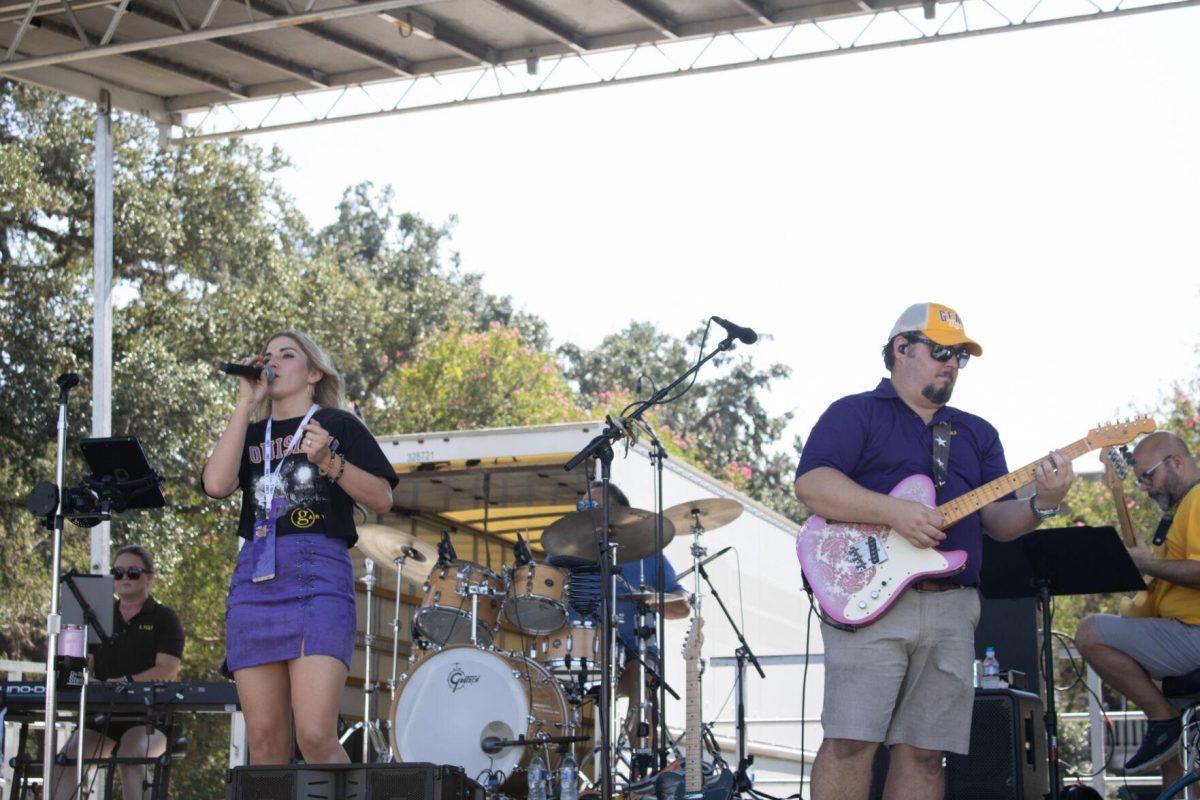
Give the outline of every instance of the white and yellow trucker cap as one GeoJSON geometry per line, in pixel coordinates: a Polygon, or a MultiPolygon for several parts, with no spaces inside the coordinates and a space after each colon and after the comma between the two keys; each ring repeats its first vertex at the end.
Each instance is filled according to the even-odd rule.
{"type": "Polygon", "coordinates": [[[919,303],[910,306],[900,315],[888,337],[888,342],[899,334],[909,332],[919,332],[932,341],[947,346],[964,346],[965,350],[973,356],[981,356],[982,350],[979,344],[966,336],[962,320],[956,311],[946,306],[935,303],[919,303]]]}

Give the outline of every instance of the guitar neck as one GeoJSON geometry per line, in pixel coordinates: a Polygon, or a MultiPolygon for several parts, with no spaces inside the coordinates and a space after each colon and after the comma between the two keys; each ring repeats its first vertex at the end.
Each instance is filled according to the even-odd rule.
{"type": "Polygon", "coordinates": [[[688,794],[703,790],[702,759],[701,755],[703,748],[700,731],[702,716],[702,705],[700,687],[700,670],[698,658],[691,658],[686,661],[686,701],[685,747],[686,755],[685,780],[685,790],[688,794]]]}
{"type": "MultiPolygon", "coordinates": [[[[1035,469],[1043,459],[1039,459],[941,505],[936,509],[943,515],[944,527],[948,527],[976,511],[1035,480],[1035,469]]],[[[1068,460],[1072,460],[1094,449],[1086,437],[1061,448],[1068,460]]]]}

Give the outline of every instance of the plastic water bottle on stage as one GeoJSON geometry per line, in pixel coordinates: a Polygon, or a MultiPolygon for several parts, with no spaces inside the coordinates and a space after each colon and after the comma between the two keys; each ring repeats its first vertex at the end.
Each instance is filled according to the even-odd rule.
{"type": "Polygon", "coordinates": [[[985,651],[985,657],[982,663],[982,674],[980,684],[981,688],[988,689],[996,689],[1004,687],[1004,683],[1000,676],[1000,666],[993,647],[988,646],[985,651]]]}
{"type": "Polygon", "coordinates": [[[559,772],[560,793],[559,800],[578,800],[579,776],[577,765],[572,755],[568,752],[563,759],[559,772]]]}
{"type": "Polygon", "coordinates": [[[547,800],[547,784],[548,772],[540,756],[535,755],[530,764],[527,771],[528,791],[528,800],[547,800]]]}

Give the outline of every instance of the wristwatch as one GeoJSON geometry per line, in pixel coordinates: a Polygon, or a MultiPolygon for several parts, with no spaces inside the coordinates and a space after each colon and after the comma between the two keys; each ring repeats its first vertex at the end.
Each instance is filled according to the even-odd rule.
{"type": "Polygon", "coordinates": [[[1059,513],[1060,507],[1057,505],[1048,509],[1041,509],[1036,506],[1037,495],[1035,494],[1030,497],[1030,507],[1036,518],[1040,521],[1044,521],[1053,518],[1059,513]]]}

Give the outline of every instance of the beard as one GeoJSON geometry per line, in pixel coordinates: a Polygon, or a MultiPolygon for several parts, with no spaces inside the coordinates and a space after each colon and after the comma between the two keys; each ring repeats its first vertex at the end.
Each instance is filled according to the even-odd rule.
{"type": "Polygon", "coordinates": [[[933,384],[926,385],[921,391],[923,397],[927,400],[937,405],[945,405],[951,397],[954,387],[954,382],[950,381],[940,387],[933,384]]]}

